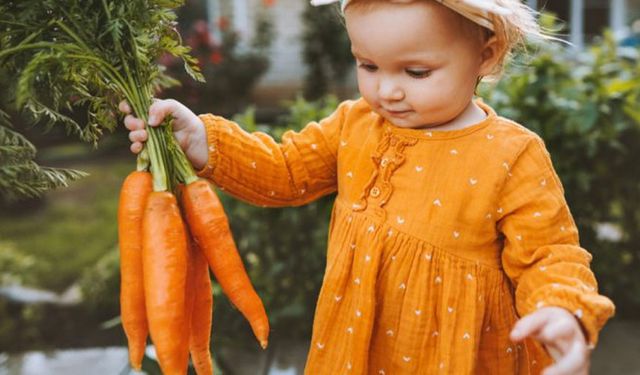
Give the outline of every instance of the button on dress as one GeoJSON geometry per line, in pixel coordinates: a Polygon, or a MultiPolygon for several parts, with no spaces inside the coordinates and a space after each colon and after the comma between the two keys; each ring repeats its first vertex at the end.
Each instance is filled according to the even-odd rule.
{"type": "Polygon", "coordinates": [[[330,117],[307,125],[301,132],[287,131],[279,143],[264,133],[247,133],[236,124],[218,116],[201,115],[208,136],[209,162],[199,173],[238,198],[256,205],[275,207],[303,205],[329,193],[337,192],[330,223],[326,269],[316,308],[305,375],[366,374],[537,374],[552,361],[542,346],[530,339],[518,344],[509,341],[510,330],[519,318],[545,306],[560,306],[573,313],[583,326],[590,344],[595,345],[599,331],[615,310],[611,301],[597,292],[597,283],[589,266],[592,256],[579,245],[577,230],[544,143],[537,135],[518,124],[501,117],[479,100],[477,104],[488,114],[484,121],[457,131],[397,128],[374,112],[363,99],[343,102],[330,117]]]}

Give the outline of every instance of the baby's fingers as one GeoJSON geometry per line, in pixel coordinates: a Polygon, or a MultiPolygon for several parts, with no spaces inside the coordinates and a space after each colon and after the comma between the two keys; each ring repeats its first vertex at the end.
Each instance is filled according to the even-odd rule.
{"type": "Polygon", "coordinates": [[[586,345],[578,341],[575,341],[567,353],[553,365],[544,370],[543,375],[588,375],[589,363],[587,349],[586,345]]]}
{"type": "Polygon", "coordinates": [[[143,144],[140,142],[135,142],[131,144],[130,149],[132,153],[137,154],[141,152],[143,148],[143,144]]]}
{"type": "Polygon", "coordinates": [[[563,343],[571,342],[575,335],[575,328],[570,320],[557,320],[549,323],[540,330],[533,337],[545,344],[553,344],[559,346],[563,343]]]}
{"type": "Polygon", "coordinates": [[[521,341],[530,336],[537,334],[544,326],[548,324],[549,320],[549,316],[543,310],[539,310],[535,312],[524,317],[517,321],[510,335],[512,340],[517,342],[521,341]]]}
{"type": "Polygon", "coordinates": [[[131,112],[131,108],[128,103],[124,100],[120,102],[118,107],[120,111],[126,114],[130,114],[131,112]]]}
{"type": "Polygon", "coordinates": [[[141,129],[139,130],[134,130],[129,133],[129,138],[131,142],[144,142],[147,140],[148,134],[145,130],[141,129]]]}
{"type": "Polygon", "coordinates": [[[145,126],[144,121],[129,114],[129,115],[125,116],[124,123],[125,127],[131,131],[134,131],[144,129],[145,126]]]}

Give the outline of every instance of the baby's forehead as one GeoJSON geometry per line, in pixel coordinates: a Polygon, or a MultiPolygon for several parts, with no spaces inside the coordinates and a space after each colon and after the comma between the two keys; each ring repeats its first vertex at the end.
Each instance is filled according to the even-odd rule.
{"type": "Polygon", "coordinates": [[[474,41],[482,42],[484,38],[475,38],[484,35],[484,29],[454,12],[432,1],[414,1],[401,5],[385,2],[377,2],[377,6],[356,7],[348,9],[345,15],[347,30],[352,41],[358,42],[362,40],[377,39],[405,45],[407,49],[421,50],[427,45],[431,47],[445,47],[463,38],[469,38],[474,41]]]}
{"type": "MultiPolygon", "coordinates": [[[[450,8],[442,5],[437,1],[415,0],[375,0],[356,2],[344,12],[344,18],[348,21],[351,15],[359,15],[376,12],[382,12],[397,25],[409,25],[415,29],[421,26],[429,28],[431,32],[443,32],[443,28],[450,29],[448,31],[459,33],[472,31],[476,32],[481,29],[488,30],[483,27],[450,8]]],[[[375,23],[370,27],[379,27],[375,23]]]]}
{"type": "Polygon", "coordinates": [[[514,16],[514,8],[518,9],[519,0],[421,0],[311,0],[312,4],[319,5],[332,2],[340,2],[343,14],[347,8],[374,6],[381,3],[394,4],[403,4],[419,2],[436,4],[447,8],[457,13],[476,24],[494,32],[496,19],[514,16]]]}

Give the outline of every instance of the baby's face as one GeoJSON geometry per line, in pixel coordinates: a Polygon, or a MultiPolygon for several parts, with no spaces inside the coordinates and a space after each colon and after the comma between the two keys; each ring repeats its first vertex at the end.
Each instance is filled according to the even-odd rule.
{"type": "Polygon", "coordinates": [[[352,51],[356,59],[358,84],[361,95],[372,106],[375,111],[395,125],[404,128],[422,128],[447,124],[458,116],[469,104],[473,96],[478,77],[486,73],[482,63],[483,41],[474,25],[461,16],[436,2],[415,1],[408,3],[377,3],[370,6],[347,8],[345,14],[346,26],[352,45],[352,51]]]}

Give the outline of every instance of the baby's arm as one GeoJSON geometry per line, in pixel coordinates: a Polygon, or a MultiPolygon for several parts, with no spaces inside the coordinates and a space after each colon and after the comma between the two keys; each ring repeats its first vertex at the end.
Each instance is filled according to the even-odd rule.
{"type": "MultiPolygon", "coordinates": [[[[171,115],[174,119],[173,125],[176,138],[201,177],[209,178],[226,191],[252,204],[267,206],[290,206],[304,204],[336,190],[337,152],[341,127],[349,104],[344,104],[330,116],[318,123],[312,122],[299,132],[287,131],[279,143],[263,132],[248,133],[235,123],[219,116],[207,115],[197,116],[186,107],[175,100],[156,100],[150,108],[149,124],[158,125],[166,115],[171,115]]],[[[129,115],[125,119],[125,126],[131,131],[132,151],[138,153],[147,137],[142,120],[129,115]]],[[[129,112],[125,102],[120,109],[129,112]]]]}
{"type": "Polygon", "coordinates": [[[589,354],[586,343],[593,347],[596,343],[599,331],[615,309],[611,301],[597,293],[597,283],[590,267],[591,255],[579,245],[577,229],[564,198],[564,192],[542,140],[532,136],[511,166],[502,193],[499,204],[505,214],[498,222],[498,229],[504,234],[503,267],[515,287],[515,297],[517,312],[523,318],[517,325],[512,337],[516,341],[528,336],[544,343],[549,352],[556,355],[557,364],[549,368],[555,374],[568,374],[575,370],[588,368],[589,354]]]}

